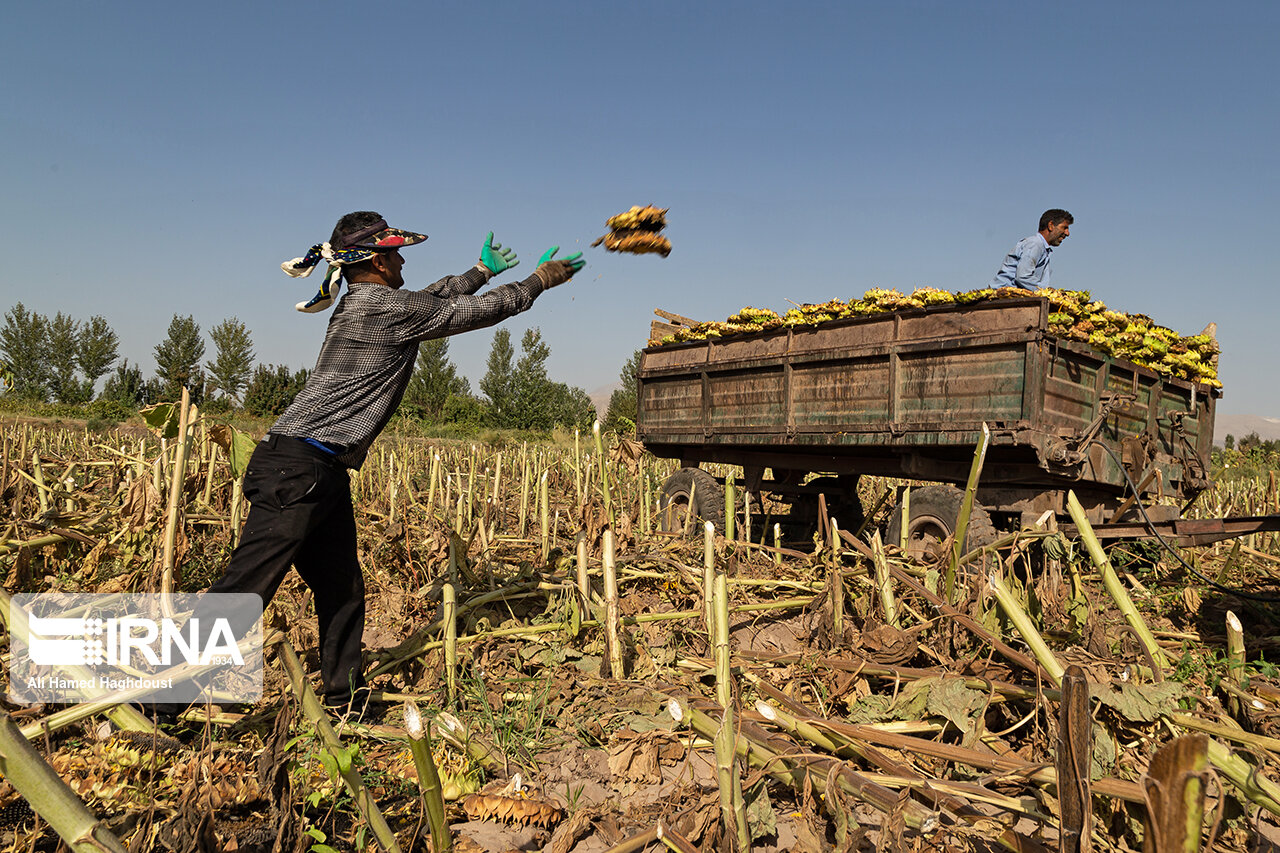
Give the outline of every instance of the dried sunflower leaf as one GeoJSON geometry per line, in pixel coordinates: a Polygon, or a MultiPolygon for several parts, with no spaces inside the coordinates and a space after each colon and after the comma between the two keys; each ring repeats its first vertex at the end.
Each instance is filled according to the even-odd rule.
{"type": "Polygon", "coordinates": [[[987,696],[982,692],[965,686],[960,679],[946,678],[935,682],[929,691],[926,707],[930,714],[944,717],[951,722],[967,736],[973,733],[977,717],[987,705],[987,696]]]}
{"type": "Polygon", "coordinates": [[[1109,684],[1090,684],[1091,697],[1112,708],[1128,720],[1134,722],[1152,722],[1165,714],[1178,711],[1178,700],[1185,696],[1186,689],[1180,682],[1166,681],[1161,683],[1140,685],[1131,683],[1109,684]]]}

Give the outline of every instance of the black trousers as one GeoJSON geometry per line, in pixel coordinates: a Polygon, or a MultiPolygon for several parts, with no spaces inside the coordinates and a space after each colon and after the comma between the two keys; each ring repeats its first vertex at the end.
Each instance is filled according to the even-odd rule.
{"type": "Polygon", "coordinates": [[[255,448],[244,476],[244,495],[252,504],[242,535],[223,577],[207,591],[221,593],[258,593],[265,609],[293,565],[312,591],[318,619],[323,700],[328,706],[346,705],[355,690],[363,689],[362,642],[365,608],[363,579],[357,556],[356,530],[347,469],[327,453],[295,438],[270,435],[255,448]]]}

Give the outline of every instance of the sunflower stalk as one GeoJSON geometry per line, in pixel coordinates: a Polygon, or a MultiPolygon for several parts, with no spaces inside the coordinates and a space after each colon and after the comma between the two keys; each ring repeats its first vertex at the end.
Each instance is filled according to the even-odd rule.
{"type": "Polygon", "coordinates": [[[580,444],[580,430],[575,429],[574,434],[574,461],[575,485],[575,494],[577,498],[580,510],[585,503],[585,493],[583,483],[583,471],[580,444]]]}
{"type": "Polygon", "coordinates": [[[840,647],[844,634],[844,617],[845,599],[844,578],[842,570],[842,550],[838,524],[835,519],[831,519],[831,560],[828,575],[828,583],[832,616],[832,632],[835,645],[840,647]]]}
{"type": "Polygon", "coordinates": [[[593,434],[596,451],[600,464],[601,490],[605,514],[611,526],[616,522],[613,512],[608,474],[608,467],[604,453],[600,422],[596,420],[593,424],[593,434]]]}
{"type": "Polygon", "coordinates": [[[548,489],[548,472],[544,471],[539,479],[539,501],[542,561],[544,565],[549,561],[551,545],[550,515],[548,489]]]}
{"type": "Polygon", "coordinates": [[[703,609],[705,626],[709,637],[714,637],[715,629],[715,620],[713,606],[715,567],[715,550],[714,546],[715,528],[713,522],[707,521],[704,525],[704,561],[703,584],[703,609]]]}
{"type": "Polygon", "coordinates": [[[32,456],[32,469],[33,479],[37,487],[37,495],[40,512],[42,516],[49,512],[49,506],[47,493],[52,490],[45,484],[43,469],[38,451],[33,451],[32,456]]]}
{"type": "Polygon", "coordinates": [[[996,598],[1010,620],[1031,649],[1037,660],[1047,673],[1056,686],[1061,686],[1065,669],[1052,653],[1030,617],[1017,601],[997,572],[993,570],[988,575],[988,583],[996,598]]]}
{"type": "Polygon", "coordinates": [[[1208,765],[1207,736],[1198,734],[1181,736],[1156,751],[1144,776],[1143,783],[1148,796],[1148,806],[1144,824],[1144,845],[1149,849],[1174,853],[1197,853],[1201,848],[1201,837],[1204,818],[1204,804],[1208,765]]]}
{"type": "Polygon", "coordinates": [[[438,452],[432,454],[429,472],[429,482],[428,491],[427,508],[429,513],[434,513],[435,507],[435,498],[439,479],[440,469],[440,457],[438,452]]]}
{"type": "Polygon", "coordinates": [[[714,572],[713,595],[714,631],[712,640],[715,651],[717,697],[723,713],[714,741],[721,809],[726,833],[740,853],[750,850],[750,835],[747,828],[745,807],[736,757],[736,739],[737,733],[733,703],[733,686],[729,647],[729,615],[728,590],[724,570],[714,572]]]}
{"type": "Polygon", "coordinates": [[[455,748],[466,753],[472,760],[493,774],[506,774],[507,763],[504,755],[493,745],[479,736],[472,734],[461,720],[449,712],[441,712],[436,717],[433,724],[435,731],[448,743],[455,748]]]}
{"type": "Polygon", "coordinates": [[[420,790],[422,794],[431,834],[433,853],[445,853],[452,849],[452,837],[449,831],[446,816],[441,779],[432,756],[428,730],[423,726],[421,714],[415,702],[407,699],[404,704],[405,727],[418,776],[420,790]]]}
{"type": "Polygon", "coordinates": [[[733,475],[731,471],[725,478],[725,517],[724,534],[726,541],[732,541],[735,537],[736,495],[736,489],[733,475]]]}
{"type": "Polygon", "coordinates": [[[893,590],[889,565],[878,530],[872,535],[871,546],[875,571],[875,580],[885,618],[887,624],[894,627],[899,627],[896,599],[893,590]]]}
{"type": "Polygon", "coordinates": [[[521,490],[517,536],[524,537],[527,528],[529,496],[531,485],[531,463],[524,451],[526,447],[522,446],[522,467],[521,490]]]}
{"type": "Polygon", "coordinates": [[[902,496],[900,501],[901,507],[901,517],[905,521],[900,525],[898,545],[900,550],[903,554],[908,553],[908,548],[910,540],[909,529],[911,490],[910,486],[905,486],[902,491],[902,496]]]}
{"type": "Polygon", "coordinates": [[[1207,744],[1209,760],[1220,774],[1226,777],[1243,797],[1276,816],[1280,816],[1280,786],[1263,776],[1258,768],[1243,759],[1229,748],[1215,740],[1209,739],[1207,744]]]}
{"type": "MultiPolygon", "coordinates": [[[[1041,785],[1057,785],[1058,775],[1054,768],[1031,763],[1014,755],[1000,755],[986,748],[968,748],[887,730],[874,725],[854,724],[813,716],[804,721],[829,742],[846,749],[855,751],[867,744],[881,746],[903,753],[931,757],[1004,776],[1024,778],[1041,785]]],[[[1143,803],[1143,793],[1139,785],[1131,781],[1114,778],[1104,778],[1093,782],[1093,793],[1135,803],[1143,803]]],[[[963,680],[974,689],[981,689],[982,679],[963,680]]],[[[1043,698],[1052,700],[1059,691],[1043,690],[1043,698]]],[[[1032,690],[1031,700],[1038,698],[1032,690]]]]}
{"type": "Polygon", "coordinates": [[[1069,512],[1096,568],[1099,570],[1106,588],[1143,646],[1157,668],[1168,669],[1169,663],[1163,651],[1158,645],[1146,623],[1128,595],[1087,518],[1084,510],[1073,490],[1069,491],[1067,503],[1069,512]]]}
{"type": "Polygon", "coordinates": [[[169,595],[173,592],[174,585],[176,540],[179,526],[179,515],[183,505],[185,473],[189,444],[190,391],[184,384],[182,389],[179,412],[178,438],[168,500],[163,546],[161,585],[161,612],[167,617],[173,618],[169,595]]]}
{"type": "Polygon", "coordinates": [[[606,640],[610,665],[610,675],[617,680],[624,677],[622,646],[619,625],[620,618],[619,607],[619,595],[617,578],[613,531],[607,528],[602,535],[602,556],[606,610],[606,640]]]}
{"type": "MultiPolygon", "coordinates": [[[[1242,624],[1236,614],[1232,611],[1227,611],[1225,618],[1227,646],[1227,669],[1226,678],[1234,687],[1244,689],[1243,677],[1246,660],[1246,654],[1242,624]]],[[[1241,702],[1238,696],[1233,693],[1229,700],[1229,707],[1233,714],[1239,716],[1241,709],[1241,702]]]]}
{"type": "Polygon", "coordinates": [[[651,533],[651,494],[649,474],[644,473],[639,477],[641,496],[641,534],[647,536],[651,533]]]}
{"type": "MultiPolygon", "coordinates": [[[[975,451],[968,480],[956,523],[950,558],[947,569],[945,583],[945,597],[948,602],[955,603],[955,585],[956,575],[963,555],[968,525],[990,438],[990,431],[985,421],[982,425],[982,433],[975,451]]],[[[903,524],[904,528],[910,516],[906,516],[903,524]]]]}
{"type": "MultiPolygon", "coordinates": [[[[900,815],[900,819],[911,829],[928,833],[933,831],[938,821],[938,815],[912,799],[902,807],[896,794],[867,780],[861,775],[834,759],[805,755],[789,756],[782,752],[794,750],[793,742],[775,743],[759,727],[743,722],[735,742],[735,753],[746,759],[751,766],[763,768],[771,777],[802,791],[807,782],[818,794],[824,794],[833,777],[840,790],[883,813],[900,815]]],[[[687,702],[680,707],[694,732],[713,740],[722,728],[714,715],[720,709],[702,701],[697,708],[687,702]]]]}
{"type": "MultiPolygon", "coordinates": [[[[893,784],[922,788],[930,796],[954,812],[970,821],[975,822],[985,816],[962,799],[972,794],[971,790],[949,790],[942,780],[929,779],[907,766],[891,760],[888,754],[865,743],[839,736],[821,729],[822,719],[806,720],[760,699],[756,704],[756,710],[760,715],[792,736],[833,754],[846,758],[859,758],[877,766],[897,778],[893,784]]],[[[1020,843],[1022,838],[1007,828],[998,839],[1004,846],[1014,850],[1026,849],[1020,843]]],[[[866,778],[884,783],[887,777],[875,777],[870,774],[863,774],[866,778]]],[[[1008,808],[1013,808],[1014,801],[1002,803],[1008,808]]]]}
{"type": "Polygon", "coordinates": [[[457,622],[457,598],[454,583],[450,581],[444,584],[442,590],[443,647],[447,702],[450,708],[456,707],[457,693],[457,647],[458,643],[457,622]]]}
{"type": "Polygon", "coordinates": [[[588,561],[588,550],[587,535],[584,530],[577,535],[576,551],[577,587],[584,607],[589,607],[591,600],[591,590],[588,561]]]}
{"type": "Polygon", "coordinates": [[[279,656],[303,712],[311,721],[320,740],[335,760],[339,775],[349,790],[356,805],[374,835],[387,853],[398,853],[401,849],[393,832],[368,791],[359,773],[354,769],[348,752],[330,722],[318,698],[308,682],[301,663],[289,643],[282,640],[279,646],[279,656]]]}

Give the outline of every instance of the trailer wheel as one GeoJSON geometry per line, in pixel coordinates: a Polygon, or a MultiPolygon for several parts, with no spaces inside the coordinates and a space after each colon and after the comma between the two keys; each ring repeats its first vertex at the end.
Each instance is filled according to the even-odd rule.
{"type": "Polygon", "coordinates": [[[670,476],[663,485],[659,517],[660,529],[664,532],[681,532],[687,529],[690,513],[690,498],[693,502],[693,515],[722,528],[725,522],[724,487],[708,473],[698,468],[683,468],[670,476]]]}
{"type": "MultiPolygon", "coordinates": [[[[952,485],[930,485],[912,489],[910,493],[910,519],[907,529],[907,551],[912,557],[928,561],[940,559],[944,543],[953,534],[964,496],[964,492],[952,485]]],[[[980,547],[995,540],[997,534],[988,511],[976,502],[972,508],[966,535],[965,550],[980,547]]],[[[889,544],[899,544],[902,527],[902,508],[899,504],[890,519],[885,540],[889,544]]]]}

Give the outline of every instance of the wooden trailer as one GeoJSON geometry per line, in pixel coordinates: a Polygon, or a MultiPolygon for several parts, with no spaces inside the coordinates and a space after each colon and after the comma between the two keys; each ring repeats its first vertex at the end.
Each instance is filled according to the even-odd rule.
{"type": "MultiPolygon", "coordinates": [[[[1139,488],[1155,522],[1174,523],[1181,508],[1207,487],[1217,388],[1168,377],[1048,333],[1049,300],[1031,296],[968,305],[946,305],[750,334],[650,347],[643,351],[638,380],[637,436],[654,455],[681,460],[682,469],[666,483],[664,505],[670,512],[690,508],[707,519],[723,511],[723,491],[699,464],[726,463],[743,467],[747,490],[801,502],[820,491],[835,511],[856,515],[856,478],[864,473],[939,483],[913,491],[909,524],[912,537],[948,535],[984,423],[991,435],[975,515],[1014,526],[1049,511],[1065,516],[1066,493],[1073,490],[1095,524],[1133,520],[1132,500],[1126,505],[1127,478],[1139,488]]],[[[889,530],[902,523],[898,510],[889,530]]],[[[857,520],[840,518],[846,529],[857,520]]]]}

